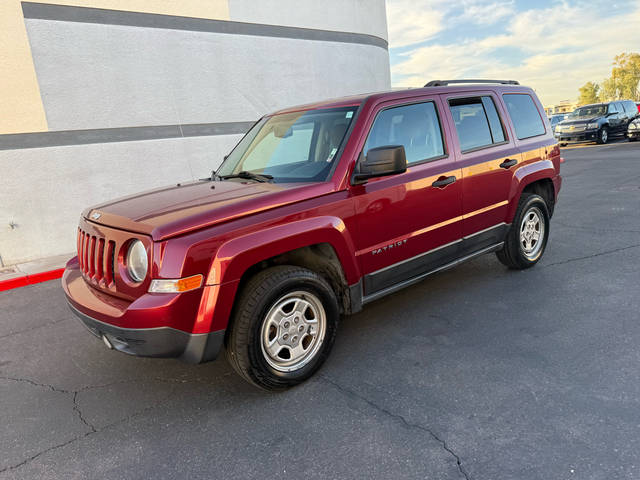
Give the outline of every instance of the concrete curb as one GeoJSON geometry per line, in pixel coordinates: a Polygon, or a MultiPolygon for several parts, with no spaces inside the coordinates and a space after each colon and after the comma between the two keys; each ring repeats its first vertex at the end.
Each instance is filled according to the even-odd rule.
{"type": "Polygon", "coordinates": [[[0,291],[5,291],[59,278],[61,277],[66,263],[75,254],[71,253],[15,265],[4,268],[0,268],[0,291]]]}
{"type": "Polygon", "coordinates": [[[60,278],[64,271],[64,267],[59,269],[36,273],[34,274],[21,276],[6,280],[0,280],[0,291],[4,291],[26,286],[42,282],[60,278]]]}

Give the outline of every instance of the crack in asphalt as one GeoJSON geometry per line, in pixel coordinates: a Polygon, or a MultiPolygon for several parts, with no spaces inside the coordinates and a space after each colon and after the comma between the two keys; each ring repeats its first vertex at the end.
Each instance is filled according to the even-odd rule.
{"type": "Polygon", "coordinates": [[[73,410],[77,413],[78,417],[81,421],[83,423],[94,433],[97,431],[95,427],[95,426],[85,419],[83,415],[77,400],[78,391],[76,391],[73,395],[73,403],[74,405],[73,410]]]}
{"type": "Polygon", "coordinates": [[[589,259],[597,257],[617,253],[623,251],[640,247],[640,244],[632,245],[611,250],[597,253],[581,257],[572,258],[565,260],[548,264],[542,265],[539,267],[544,268],[554,266],[561,265],[573,262],[578,261],[589,259]]]}
{"type": "Polygon", "coordinates": [[[68,390],[59,388],[49,384],[39,383],[32,380],[31,379],[15,377],[1,376],[0,380],[4,380],[25,383],[38,387],[47,388],[54,392],[66,394],[72,394],[76,392],[68,390]]]}
{"type": "Polygon", "coordinates": [[[6,338],[10,337],[35,330],[46,327],[58,324],[69,320],[68,318],[64,318],[56,321],[34,326],[26,329],[8,333],[0,336],[0,340],[6,338]]]}
{"type": "Polygon", "coordinates": [[[77,390],[68,390],[56,387],[49,384],[36,382],[30,379],[24,378],[1,376],[0,380],[4,380],[25,383],[34,386],[48,389],[54,392],[63,394],[72,395],[73,409],[82,423],[90,429],[86,432],[62,443],[49,447],[27,458],[16,464],[5,467],[0,470],[0,474],[9,471],[15,470],[29,463],[44,454],[63,447],[94,434],[128,421],[135,417],[144,413],[149,410],[158,407],[162,402],[158,402],[148,406],[123,418],[98,429],[85,418],[80,408],[77,398],[77,394],[90,390],[100,388],[104,388],[115,385],[140,381],[154,381],[173,384],[187,382],[179,379],[166,379],[162,378],[122,380],[100,385],[94,385],[86,386],[77,390]]]}
{"type": "Polygon", "coordinates": [[[392,418],[398,421],[408,429],[417,429],[427,433],[435,440],[443,446],[441,447],[455,459],[459,472],[466,480],[470,480],[471,478],[464,468],[460,456],[453,451],[442,438],[429,428],[421,424],[410,422],[402,415],[391,411],[377,404],[371,400],[356,392],[341,385],[322,374],[316,375],[336,389],[349,397],[357,399],[364,402],[371,407],[392,418]]]}

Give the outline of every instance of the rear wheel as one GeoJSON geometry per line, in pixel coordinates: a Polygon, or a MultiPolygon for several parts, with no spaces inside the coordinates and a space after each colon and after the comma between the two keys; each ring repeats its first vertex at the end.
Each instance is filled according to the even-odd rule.
{"type": "Polygon", "coordinates": [[[499,260],[505,265],[513,269],[523,269],[532,267],[540,260],[545,250],[549,234],[549,217],[548,208],[542,196],[530,193],[522,193],[513,222],[505,239],[503,248],[496,253],[499,260]]]}
{"type": "Polygon", "coordinates": [[[601,144],[605,144],[608,142],[609,136],[609,134],[608,127],[604,126],[599,130],[597,138],[597,143],[601,144]]]}
{"type": "Polygon", "coordinates": [[[339,316],[339,311],[336,297],[330,285],[316,273],[304,268],[292,266],[278,266],[261,271],[249,281],[240,295],[234,311],[231,330],[227,340],[227,357],[231,365],[243,378],[257,386],[269,390],[280,390],[296,385],[307,379],[320,367],[327,357],[334,342],[339,316]]]}

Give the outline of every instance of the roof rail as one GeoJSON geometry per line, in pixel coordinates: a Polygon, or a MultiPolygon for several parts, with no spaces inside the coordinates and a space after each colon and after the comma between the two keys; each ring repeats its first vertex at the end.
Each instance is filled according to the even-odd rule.
{"type": "Polygon", "coordinates": [[[480,79],[460,79],[458,80],[434,80],[430,81],[423,86],[425,87],[429,87],[446,86],[450,84],[472,83],[473,84],[496,84],[515,85],[519,85],[519,82],[514,80],[502,80],[480,79]]]}

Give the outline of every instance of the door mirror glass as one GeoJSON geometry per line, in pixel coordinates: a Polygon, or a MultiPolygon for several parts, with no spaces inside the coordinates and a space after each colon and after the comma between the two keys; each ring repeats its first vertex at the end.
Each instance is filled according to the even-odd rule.
{"type": "Polygon", "coordinates": [[[407,167],[407,162],[404,147],[400,145],[394,145],[390,146],[385,146],[369,149],[366,156],[362,155],[361,156],[353,176],[353,184],[365,183],[367,179],[377,177],[402,173],[406,171],[407,167]]]}

